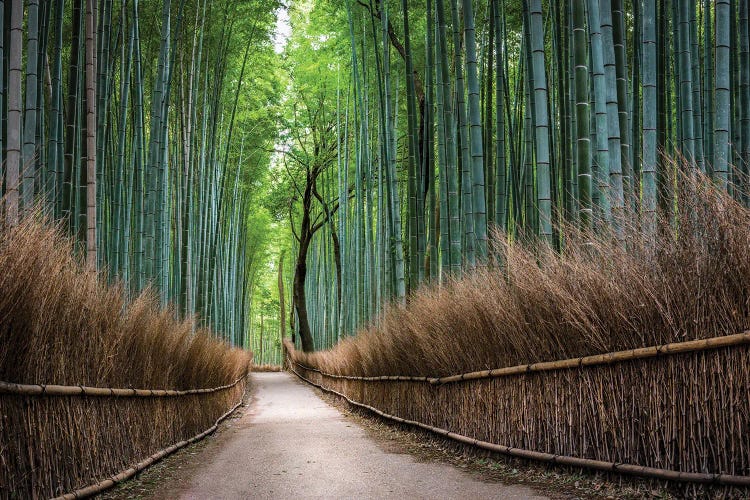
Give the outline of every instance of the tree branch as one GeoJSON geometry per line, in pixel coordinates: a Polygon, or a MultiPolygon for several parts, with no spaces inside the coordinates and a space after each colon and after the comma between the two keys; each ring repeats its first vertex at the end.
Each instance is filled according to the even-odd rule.
{"type": "Polygon", "coordinates": [[[293,201],[290,201],[289,206],[289,211],[290,223],[293,235],[297,241],[297,242],[301,242],[301,240],[297,232],[295,227],[293,214],[292,211],[293,205],[293,201]]]}
{"type": "MultiPolygon", "coordinates": [[[[392,24],[389,18],[388,23],[388,33],[390,42],[404,61],[406,58],[406,54],[404,46],[398,38],[392,24]]],[[[424,101],[424,87],[420,76],[416,69],[413,70],[414,75],[415,91],[419,102],[424,101]]],[[[372,8],[366,3],[361,0],[357,0],[357,3],[369,11],[370,15],[382,20],[380,10],[376,7],[372,8]]]]}
{"type": "Polygon", "coordinates": [[[300,197],[304,196],[298,185],[296,181],[296,180],[292,174],[289,169],[285,157],[283,163],[286,172],[293,184],[295,189],[300,196],[300,197]]]}

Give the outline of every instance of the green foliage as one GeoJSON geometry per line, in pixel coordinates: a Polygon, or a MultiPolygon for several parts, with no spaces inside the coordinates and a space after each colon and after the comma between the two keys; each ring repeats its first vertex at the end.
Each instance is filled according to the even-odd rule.
{"type": "MultiPolygon", "coordinates": [[[[157,290],[163,304],[172,303],[182,316],[194,315],[236,344],[244,344],[253,268],[259,243],[272,222],[264,210],[273,145],[277,136],[285,79],[272,39],[279,0],[220,1],[198,0],[95,0],[96,16],[80,2],[30,2],[25,13],[19,1],[22,36],[34,43],[15,43],[16,60],[30,61],[12,69],[14,78],[24,71],[23,85],[13,85],[13,103],[25,96],[22,120],[13,121],[13,132],[22,132],[26,168],[19,187],[25,212],[39,200],[82,241],[89,226],[85,249],[134,295],[149,285],[157,290]],[[95,106],[95,130],[86,129],[86,112],[95,106]],[[84,99],[85,82],[93,82],[95,101],[84,99]],[[96,44],[87,49],[85,33],[96,32],[96,44]],[[50,72],[49,98],[40,76],[50,72]],[[96,57],[96,66],[84,66],[85,61],[96,57]],[[86,137],[95,135],[95,142],[86,143],[86,137]]],[[[2,69],[0,82],[5,96],[8,70],[2,69]]],[[[3,16],[4,34],[12,21],[3,16]]],[[[20,203],[11,196],[11,213],[20,203]]],[[[10,154],[2,151],[0,163],[10,154]]]]}
{"type": "Polygon", "coordinates": [[[138,0],[97,1],[96,148],[87,147],[84,100],[86,11],[77,2],[29,2],[21,16],[4,4],[2,26],[21,25],[24,36],[2,38],[3,161],[10,160],[4,186],[11,212],[45,196],[52,213],[83,241],[87,222],[86,161],[96,154],[97,250],[99,262],[136,291],[152,283],[183,314],[196,314],[238,343],[247,344],[246,331],[259,332],[259,319],[271,315],[279,329],[277,267],[280,253],[289,255],[283,272],[295,331],[312,331],[308,345],[325,346],[380,318],[385,303],[406,300],[427,281],[442,283],[487,260],[493,229],[503,230],[513,239],[542,239],[558,251],[566,248],[565,224],[618,234],[621,220],[637,215],[651,239],[659,211],[674,217],[676,166],[659,158],[658,152],[681,153],[745,203],[750,149],[750,34],[747,4],[738,0],[665,2],[578,0],[574,2],[439,0],[305,0],[284,5],[278,0],[138,0]],[[273,34],[279,13],[287,12],[291,30],[280,51],[273,34]],[[18,161],[31,159],[31,169],[21,174],[18,161]],[[19,191],[13,185],[16,174],[22,177],[19,191]]]}
{"type": "MultiPolygon", "coordinates": [[[[279,220],[284,216],[298,226],[304,218],[301,195],[307,175],[301,165],[324,161],[330,169],[319,181],[342,205],[330,222],[341,241],[338,254],[332,232],[321,230],[304,252],[309,261],[306,305],[318,316],[312,329],[318,348],[370,322],[378,323],[383,304],[402,295],[400,284],[403,275],[408,295],[429,278],[442,282],[476,262],[485,263],[484,236],[498,226],[513,239],[543,239],[555,249],[565,249],[565,224],[621,235],[622,221],[636,215],[651,239],[658,211],[676,206],[671,184],[676,166],[660,159],[658,150],[686,153],[697,169],[716,160],[715,179],[722,186],[743,183],[727,166],[742,159],[750,144],[749,121],[740,100],[749,90],[747,9],[737,1],[660,3],[586,0],[568,3],[449,0],[419,3],[396,0],[309,0],[290,7],[292,34],[283,56],[288,83],[284,90],[281,158],[286,158],[285,176],[274,180],[268,208],[279,220]],[[319,123],[337,129],[335,158],[310,148],[321,140],[319,123]],[[349,292],[340,304],[334,299],[338,278],[349,292]],[[738,58],[725,49],[738,43],[738,58]]],[[[323,208],[314,204],[312,217],[322,217],[323,208]]]]}

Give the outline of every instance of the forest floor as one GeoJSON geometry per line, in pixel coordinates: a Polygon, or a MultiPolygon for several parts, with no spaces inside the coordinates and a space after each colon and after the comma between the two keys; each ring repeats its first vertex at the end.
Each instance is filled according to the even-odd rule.
{"type": "Polygon", "coordinates": [[[563,471],[516,460],[496,460],[472,453],[425,433],[392,425],[353,409],[338,399],[308,386],[288,373],[252,373],[252,390],[245,407],[222,425],[216,434],[171,456],[103,496],[106,500],[174,498],[192,499],[277,498],[438,498],[443,499],[524,498],[665,498],[670,496],[659,488],[608,481],[601,477],[563,471]]]}

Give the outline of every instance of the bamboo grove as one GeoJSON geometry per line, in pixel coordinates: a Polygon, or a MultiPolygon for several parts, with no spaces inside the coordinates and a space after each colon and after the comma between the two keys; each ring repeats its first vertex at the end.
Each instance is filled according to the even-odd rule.
{"type": "Polygon", "coordinates": [[[249,292],[248,269],[251,264],[245,245],[254,171],[268,161],[267,140],[275,134],[274,116],[254,120],[251,129],[252,110],[263,110],[271,91],[242,92],[258,76],[252,68],[271,57],[275,1],[213,2],[205,0],[0,0],[0,23],[3,27],[0,49],[1,159],[7,223],[13,225],[24,215],[40,208],[78,237],[89,266],[103,268],[133,294],[151,286],[183,316],[196,315],[235,344],[244,345],[249,292]]]}
{"type": "Polygon", "coordinates": [[[636,221],[645,237],[657,238],[657,217],[677,210],[676,175],[685,171],[702,172],[747,205],[748,163],[750,159],[750,26],[747,2],[740,0],[568,0],[564,2],[489,0],[331,0],[291,7],[293,34],[286,51],[296,73],[306,72],[315,85],[294,77],[295,124],[310,134],[286,137],[293,244],[297,259],[288,272],[294,309],[291,321],[305,350],[325,348],[379,317],[385,302],[404,302],[421,284],[442,282],[487,262],[492,252],[492,234],[497,231],[513,240],[541,241],[557,249],[565,246],[565,226],[624,237],[624,221],[636,221]],[[326,69],[303,64],[310,54],[328,58],[326,69]]]}

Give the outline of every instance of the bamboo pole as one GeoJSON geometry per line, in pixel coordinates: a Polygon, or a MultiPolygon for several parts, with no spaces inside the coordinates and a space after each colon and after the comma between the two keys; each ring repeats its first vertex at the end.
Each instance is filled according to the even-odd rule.
{"type": "Polygon", "coordinates": [[[247,372],[231,384],[210,388],[183,390],[116,388],[106,388],[82,386],[68,386],[49,384],[19,384],[0,381],[0,394],[9,394],[27,396],[77,396],[100,397],[175,397],[200,394],[209,394],[232,388],[238,384],[247,377],[247,372]]]}
{"type": "MultiPolygon", "coordinates": [[[[708,350],[742,345],[750,343],[750,330],[745,332],[733,335],[646,347],[569,359],[535,363],[464,373],[445,377],[412,376],[392,375],[367,377],[331,374],[302,364],[295,361],[296,364],[309,371],[313,371],[330,378],[365,381],[407,381],[428,382],[433,385],[439,385],[457,382],[502,377],[535,372],[543,372],[612,364],[627,361],[650,358],[659,356],[703,351],[708,350]]],[[[294,352],[293,346],[287,346],[288,352],[294,352]]]]}
{"type": "Polygon", "coordinates": [[[37,95],[37,82],[39,75],[39,0],[29,0],[26,14],[27,22],[25,89],[25,107],[23,117],[21,166],[22,170],[21,191],[21,214],[27,214],[33,210],[34,200],[34,191],[37,171],[37,146],[36,142],[37,112],[41,107],[38,102],[41,97],[37,95]]]}
{"type": "Polygon", "coordinates": [[[98,260],[97,255],[96,221],[97,213],[97,190],[96,177],[97,167],[96,144],[96,104],[95,75],[96,67],[95,44],[95,30],[96,18],[94,0],[86,0],[86,14],[85,29],[86,37],[85,60],[86,104],[86,219],[87,223],[86,232],[86,266],[88,270],[93,271],[97,269],[98,260]]]}
{"type": "Polygon", "coordinates": [[[21,109],[21,101],[22,93],[21,84],[23,39],[22,35],[23,21],[23,1],[13,1],[11,5],[9,47],[7,101],[7,132],[5,175],[5,197],[6,219],[8,226],[16,226],[19,221],[19,178],[21,166],[21,128],[22,124],[21,109]]]}
{"type": "Polygon", "coordinates": [[[242,403],[242,399],[228,411],[216,420],[215,424],[203,432],[189,439],[178,442],[154,454],[131,467],[115,475],[110,478],[89,486],[55,498],[52,500],[71,500],[91,497],[109,489],[117,484],[130,478],[136,474],[178,450],[186,446],[201,440],[211,434],[217,429],[219,424],[233,413],[242,403]]]}
{"type": "Polygon", "coordinates": [[[467,125],[470,160],[471,180],[471,199],[464,202],[472,204],[473,232],[475,239],[475,245],[476,259],[482,262],[486,260],[488,254],[487,221],[487,210],[485,194],[484,151],[482,139],[482,126],[480,106],[480,86],[477,67],[476,29],[472,1],[468,0],[463,0],[464,41],[466,78],[468,97],[468,121],[467,125]]]}
{"type": "Polygon", "coordinates": [[[714,139],[713,177],[716,184],[722,189],[726,190],[729,180],[729,139],[731,111],[730,70],[730,56],[731,48],[729,32],[730,18],[730,0],[717,0],[715,8],[715,32],[716,68],[714,74],[715,116],[713,135],[714,139]]]}

